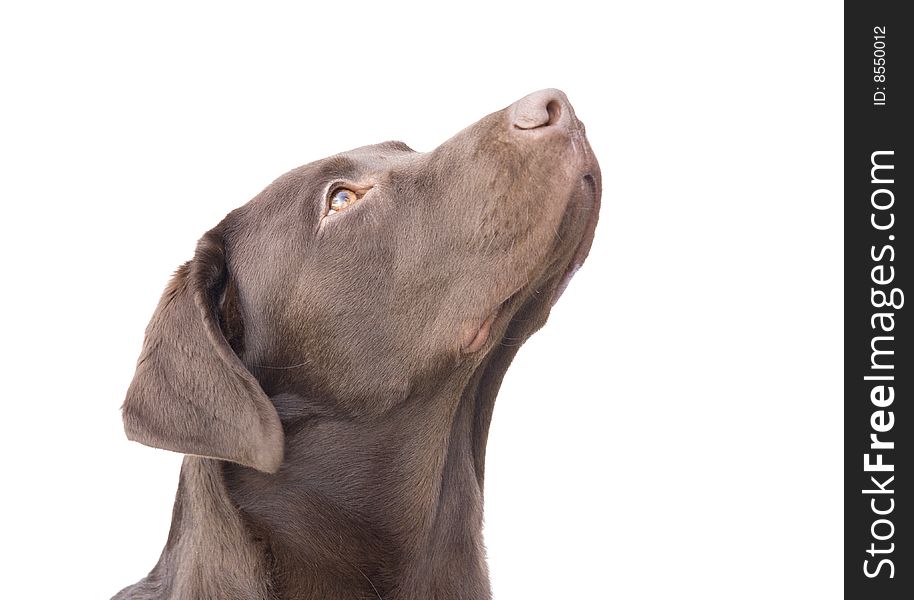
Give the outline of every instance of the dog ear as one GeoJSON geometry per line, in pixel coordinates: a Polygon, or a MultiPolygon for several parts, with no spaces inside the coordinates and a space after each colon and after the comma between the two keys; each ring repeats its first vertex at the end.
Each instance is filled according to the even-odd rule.
{"type": "Polygon", "coordinates": [[[229,344],[220,325],[223,319],[220,303],[231,284],[226,262],[223,237],[218,226],[199,241],[193,260],[180,267],[167,287],[147,328],[143,348],[122,409],[127,438],[150,446],[190,454],[227,460],[270,473],[277,472],[283,457],[283,433],[277,412],[255,378],[244,366],[229,344]]]}

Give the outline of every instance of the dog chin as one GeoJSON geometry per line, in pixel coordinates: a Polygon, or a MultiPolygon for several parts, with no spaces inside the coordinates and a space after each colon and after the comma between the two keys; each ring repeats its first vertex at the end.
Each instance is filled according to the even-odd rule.
{"type": "Polygon", "coordinates": [[[585,210],[589,212],[588,219],[580,239],[569,264],[556,287],[551,300],[551,305],[554,306],[562,295],[573,277],[583,264],[590,251],[598,218],[601,198],[601,194],[593,175],[588,173],[582,177],[576,194],[569,206],[571,210],[585,210]]]}

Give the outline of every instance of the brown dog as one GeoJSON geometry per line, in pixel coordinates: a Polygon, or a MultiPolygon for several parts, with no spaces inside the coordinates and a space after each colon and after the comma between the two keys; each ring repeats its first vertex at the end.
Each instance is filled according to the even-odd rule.
{"type": "Polygon", "coordinates": [[[490,596],[481,532],[483,473],[487,434],[497,389],[520,344],[545,322],[550,309],[590,249],[599,209],[600,173],[581,126],[563,92],[543,89],[477,122],[429,153],[417,153],[397,141],[364,147],[291,170],[203,236],[192,260],[177,270],[152,318],[122,414],[129,439],[185,454],[169,537],[158,563],[146,578],[118,593],[117,599],[482,599],[490,596]]]}

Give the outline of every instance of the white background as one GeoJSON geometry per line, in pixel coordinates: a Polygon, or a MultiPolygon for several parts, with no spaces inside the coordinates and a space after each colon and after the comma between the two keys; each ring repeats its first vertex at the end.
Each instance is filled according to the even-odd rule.
{"type": "Polygon", "coordinates": [[[843,18],[839,2],[591,3],[564,1],[399,6],[389,2],[235,8],[225,3],[195,8],[186,3],[5,3],[0,11],[0,240],[2,324],[2,581],[4,598],[105,598],[143,576],[156,561],[167,534],[180,457],[125,441],[118,409],[131,377],[146,323],[171,272],[191,255],[197,237],[291,167],[356,146],[395,138],[428,151],[461,128],[541,87],[559,87],[569,94],[604,170],[603,210],[592,254],[543,329],[520,352],[503,385],[492,426],[488,455],[485,533],[495,598],[838,598],[841,588],[843,18]]]}

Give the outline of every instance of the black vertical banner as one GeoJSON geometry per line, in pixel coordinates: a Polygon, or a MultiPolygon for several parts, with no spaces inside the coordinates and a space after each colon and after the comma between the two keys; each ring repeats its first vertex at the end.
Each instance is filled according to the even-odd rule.
{"type": "Polygon", "coordinates": [[[914,443],[914,364],[910,352],[914,315],[914,261],[911,256],[914,214],[910,207],[914,194],[911,143],[914,100],[909,91],[914,68],[910,52],[914,23],[902,16],[902,3],[852,2],[845,5],[845,138],[844,161],[845,195],[845,369],[845,597],[865,599],[914,599],[914,578],[912,520],[914,499],[910,493],[914,470],[911,448],[914,443]]]}

